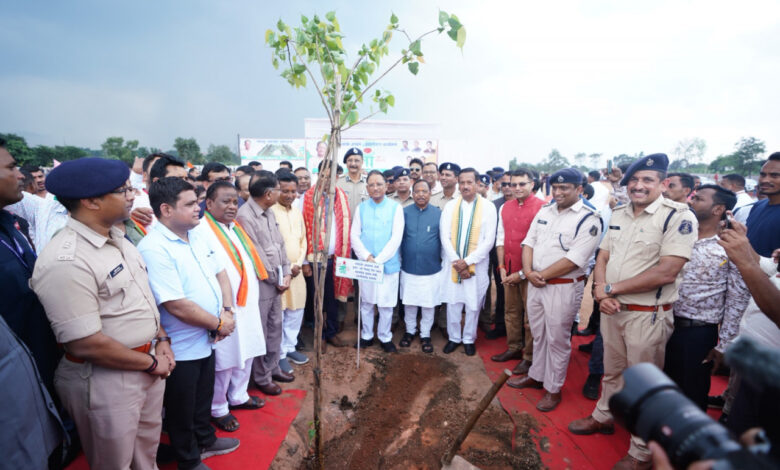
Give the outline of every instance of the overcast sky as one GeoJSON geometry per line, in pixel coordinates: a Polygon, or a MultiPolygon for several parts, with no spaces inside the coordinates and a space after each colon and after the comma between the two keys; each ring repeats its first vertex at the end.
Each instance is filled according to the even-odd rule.
{"type": "MultiPolygon", "coordinates": [[[[733,150],[734,142],[749,135],[766,141],[768,153],[780,150],[780,34],[780,1],[571,1],[557,2],[503,1],[347,1],[273,2],[155,1],[115,2],[70,0],[66,2],[4,2],[0,25],[0,131],[22,134],[31,145],[74,145],[98,148],[108,135],[137,139],[142,146],[170,149],[176,136],[195,137],[204,150],[210,143],[235,146],[236,136],[267,138],[303,138],[303,118],[324,116],[314,91],[292,89],[270,65],[270,51],[263,42],[264,34],[280,18],[295,25],[301,16],[336,10],[350,53],[381,33],[393,11],[412,35],[436,27],[438,8],[457,14],[469,33],[462,54],[447,36],[434,36],[422,44],[426,62],[416,77],[400,67],[382,85],[396,95],[396,105],[384,119],[439,123],[443,140],[456,140],[484,154],[480,162],[500,165],[513,157],[537,163],[555,148],[570,159],[576,152],[616,154],[671,152],[680,139],[699,137],[708,142],[706,161],[733,150]]],[[[396,51],[405,45],[397,34],[391,44],[396,51]]]]}

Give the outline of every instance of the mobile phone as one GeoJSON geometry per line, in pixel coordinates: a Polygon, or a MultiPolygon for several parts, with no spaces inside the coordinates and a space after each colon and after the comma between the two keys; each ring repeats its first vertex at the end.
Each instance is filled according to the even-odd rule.
{"type": "Polygon", "coordinates": [[[612,161],[613,160],[609,159],[607,161],[607,174],[613,173],[612,172],[612,161]]]}

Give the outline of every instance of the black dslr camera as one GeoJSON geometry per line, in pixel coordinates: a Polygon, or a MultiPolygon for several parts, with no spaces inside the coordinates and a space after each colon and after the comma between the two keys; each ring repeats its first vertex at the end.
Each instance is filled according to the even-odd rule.
{"type": "MultiPolygon", "coordinates": [[[[641,363],[628,368],[623,372],[624,388],[609,399],[609,406],[617,422],[646,441],[656,441],[664,448],[673,466],[678,469],[685,469],[694,461],[716,459],[715,469],[780,469],[780,461],[772,453],[771,438],[748,448],[743,447],[734,439],[726,428],[712,419],[682,393],[675,383],[652,363],[641,363]]],[[[752,362],[757,357],[734,360],[734,354],[726,354],[731,366],[736,368],[749,381],[749,374],[763,368],[748,365],[744,371],[737,363],[752,362]]],[[[748,345],[741,339],[742,344],[737,347],[743,355],[753,354],[758,346],[754,343],[748,345]]],[[[778,416],[766,416],[770,420],[776,420],[778,416]]],[[[766,353],[758,357],[765,360],[766,353]]]]}

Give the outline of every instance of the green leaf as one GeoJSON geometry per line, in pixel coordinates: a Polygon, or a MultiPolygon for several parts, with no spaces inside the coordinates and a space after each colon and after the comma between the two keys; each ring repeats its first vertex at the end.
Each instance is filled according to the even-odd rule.
{"type": "Polygon", "coordinates": [[[318,16],[316,15],[314,15],[313,20],[315,24],[319,24],[320,22],[320,20],[318,16]]]}
{"type": "Polygon", "coordinates": [[[448,21],[449,17],[449,16],[446,12],[442,11],[439,11],[439,23],[442,28],[447,21],[448,21]]]}
{"type": "Polygon", "coordinates": [[[385,43],[390,41],[392,37],[392,33],[389,31],[384,31],[383,34],[382,41],[385,42],[385,43]]]}
{"type": "Polygon", "coordinates": [[[301,16],[301,21],[303,25],[304,23],[304,25],[308,22],[308,18],[306,16],[302,15],[301,16]]]}
{"type": "Polygon", "coordinates": [[[278,28],[280,32],[284,32],[286,28],[286,26],[284,22],[280,19],[279,19],[277,23],[277,28],[278,28]]]}
{"type": "Polygon", "coordinates": [[[351,125],[355,124],[358,120],[358,112],[355,110],[351,110],[353,111],[350,111],[347,117],[347,122],[348,120],[349,125],[351,125]]]}
{"type": "Polygon", "coordinates": [[[335,15],[335,11],[329,11],[331,12],[327,12],[325,16],[328,21],[332,22],[334,21],[336,17],[335,15]]]}
{"type": "Polygon", "coordinates": [[[300,74],[306,71],[306,66],[302,64],[296,64],[298,63],[294,64],[293,65],[293,73],[298,74],[300,74]]]}
{"type": "Polygon", "coordinates": [[[388,105],[386,101],[385,100],[381,100],[380,99],[379,104],[380,111],[386,114],[388,110],[388,105]]]}
{"type": "Polygon", "coordinates": [[[390,23],[395,25],[396,24],[398,23],[398,17],[393,13],[391,16],[390,23]]]}
{"type": "Polygon", "coordinates": [[[279,62],[277,58],[273,58],[272,63],[273,67],[276,69],[278,69],[279,65],[279,62]]]}
{"type": "Polygon", "coordinates": [[[455,29],[450,29],[447,33],[450,38],[455,41],[457,41],[457,30],[455,29]]]}
{"type": "Polygon", "coordinates": [[[334,71],[332,66],[330,63],[327,63],[323,64],[323,73],[324,77],[327,81],[331,81],[334,77],[334,71]]]}
{"type": "Polygon", "coordinates": [[[423,55],[421,51],[421,45],[420,40],[415,40],[417,41],[412,42],[409,47],[410,51],[416,55],[416,56],[420,56],[423,55]]]}
{"type": "Polygon", "coordinates": [[[266,43],[270,43],[274,35],[273,31],[270,29],[268,29],[265,34],[265,41],[266,43]]]}
{"type": "Polygon", "coordinates": [[[448,19],[448,22],[451,28],[456,29],[458,29],[461,25],[457,18],[453,15],[448,19]]]}
{"type": "Polygon", "coordinates": [[[409,71],[415,75],[418,73],[419,67],[419,63],[415,62],[408,63],[409,71]]]}
{"type": "Polygon", "coordinates": [[[394,106],[395,101],[393,95],[388,95],[386,98],[387,103],[391,106],[394,106]]]}
{"type": "Polygon", "coordinates": [[[466,39],[466,28],[461,26],[458,30],[456,43],[458,48],[462,49],[466,39]]]}

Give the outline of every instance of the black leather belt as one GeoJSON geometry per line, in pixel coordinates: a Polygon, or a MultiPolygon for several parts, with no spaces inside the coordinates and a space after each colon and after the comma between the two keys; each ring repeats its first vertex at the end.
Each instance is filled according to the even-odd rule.
{"type": "Polygon", "coordinates": [[[705,322],[704,321],[696,320],[675,316],[674,319],[674,326],[682,328],[692,327],[713,326],[717,326],[717,324],[705,322]]]}

